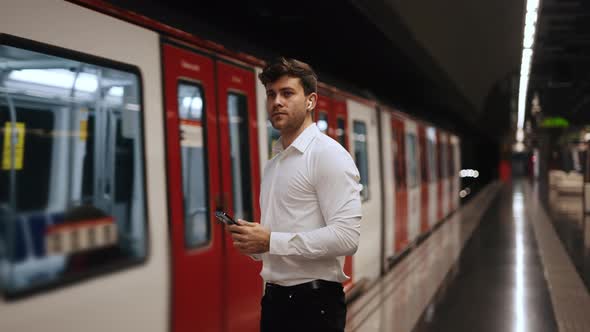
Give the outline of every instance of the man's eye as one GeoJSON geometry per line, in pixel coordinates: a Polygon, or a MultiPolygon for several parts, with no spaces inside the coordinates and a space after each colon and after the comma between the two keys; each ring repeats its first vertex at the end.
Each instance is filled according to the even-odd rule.
{"type": "Polygon", "coordinates": [[[289,91],[287,91],[282,94],[286,97],[287,97],[291,96],[293,93],[289,91]]]}

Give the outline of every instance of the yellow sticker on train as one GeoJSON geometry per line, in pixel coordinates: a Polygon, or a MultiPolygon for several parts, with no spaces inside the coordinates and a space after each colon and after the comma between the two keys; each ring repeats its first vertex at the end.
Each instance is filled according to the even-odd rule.
{"type": "Polygon", "coordinates": [[[80,126],[79,135],[80,141],[86,141],[88,138],[88,114],[89,112],[87,108],[81,108],[80,111],[80,126]]]}
{"type": "Polygon", "coordinates": [[[4,130],[4,139],[2,161],[2,170],[9,170],[13,169],[17,170],[21,170],[23,167],[24,145],[25,141],[25,123],[19,122],[14,123],[6,122],[4,130]],[[11,144],[15,138],[16,140],[12,149],[11,144]],[[17,129],[15,133],[13,133],[13,129],[17,129]]]}
{"type": "Polygon", "coordinates": [[[80,132],[79,136],[81,141],[86,141],[88,137],[88,120],[81,120],[80,123],[80,132]]]}

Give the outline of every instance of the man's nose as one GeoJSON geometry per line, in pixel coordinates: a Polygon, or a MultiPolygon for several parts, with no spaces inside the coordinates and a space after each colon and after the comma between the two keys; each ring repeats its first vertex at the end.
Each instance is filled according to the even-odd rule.
{"type": "Polygon", "coordinates": [[[283,102],[282,98],[281,98],[280,94],[278,94],[273,98],[272,102],[273,106],[282,106],[283,102]]]}

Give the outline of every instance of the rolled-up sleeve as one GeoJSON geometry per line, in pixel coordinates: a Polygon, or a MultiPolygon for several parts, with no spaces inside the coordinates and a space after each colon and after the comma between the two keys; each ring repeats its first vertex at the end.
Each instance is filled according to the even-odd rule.
{"type": "Polygon", "coordinates": [[[317,258],[353,255],[357,251],[360,235],[360,224],[362,215],[360,193],[362,187],[359,183],[360,179],[359,172],[354,162],[346,150],[332,147],[323,151],[310,166],[311,181],[314,185],[318,201],[326,226],[312,231],[296,233],[278,232],[271,232],[269,253],[275,255],[298,255],[313,259],[317,258]]]}

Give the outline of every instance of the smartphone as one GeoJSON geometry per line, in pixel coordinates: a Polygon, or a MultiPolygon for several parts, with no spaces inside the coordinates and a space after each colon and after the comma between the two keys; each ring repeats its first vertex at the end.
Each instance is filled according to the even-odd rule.
{"type": "Polygon", "coordinates": [[[220,220],[222,222],[227,225],[238,225],[238,223],[230,216],[226,213],[218,210],[215,213],[216,218],[220,220]]]}

